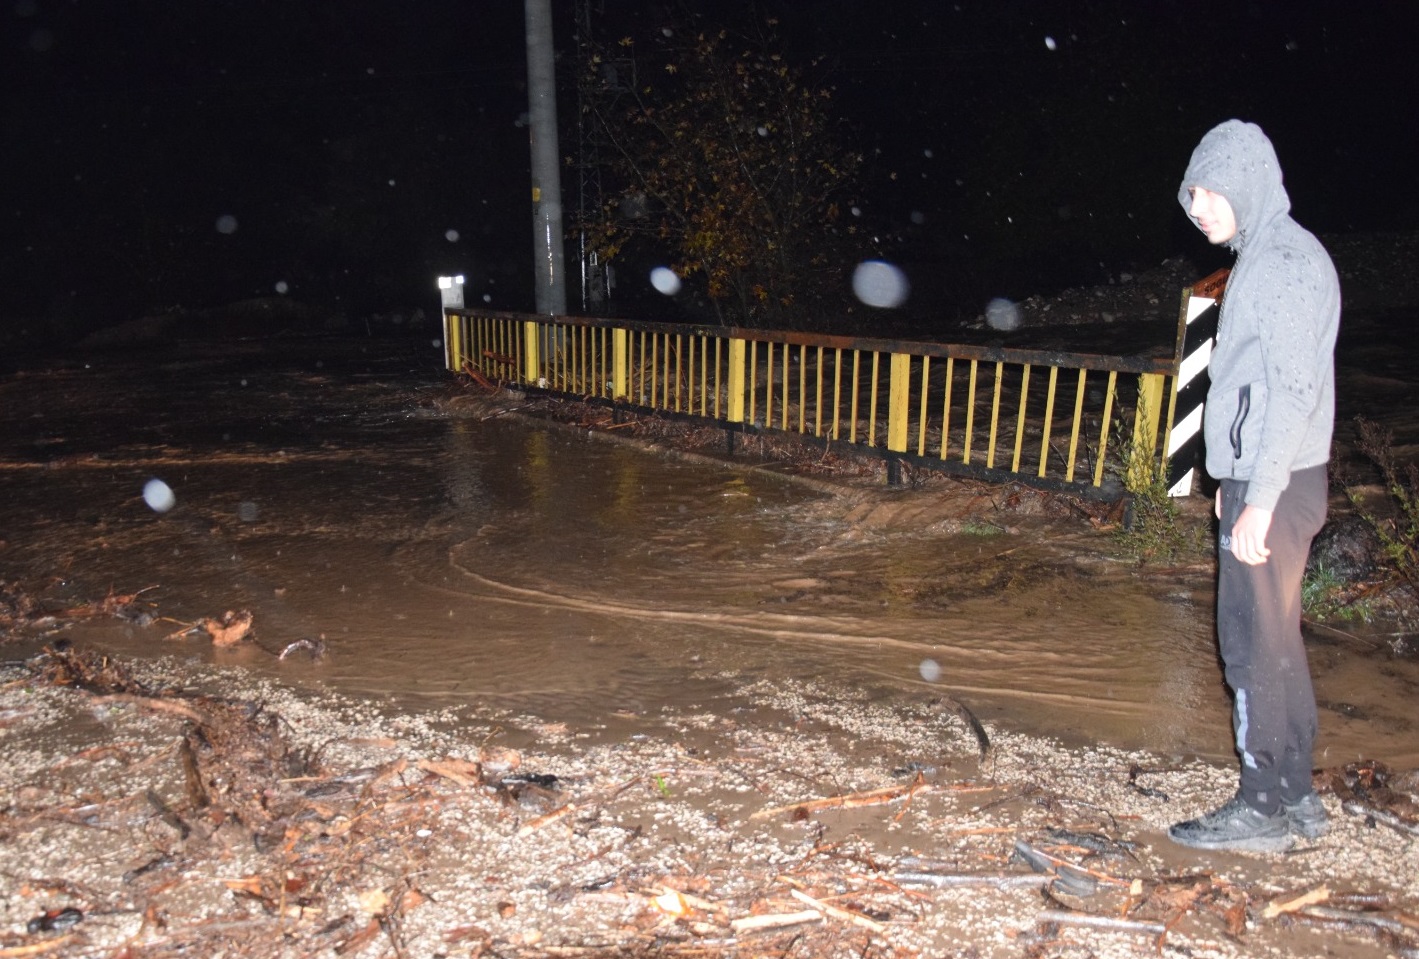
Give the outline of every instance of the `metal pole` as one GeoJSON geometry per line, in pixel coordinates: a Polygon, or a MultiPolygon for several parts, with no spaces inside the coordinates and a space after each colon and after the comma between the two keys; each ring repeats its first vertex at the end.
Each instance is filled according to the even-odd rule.
{"type": "Polygon", "coordinates": [[[531,157],[536,311],[544,315],[565,315],[567,306],[556,102],[552,20],[550,0],[525,0],[526,37],[528,60],[529,120],[531,157]]]}

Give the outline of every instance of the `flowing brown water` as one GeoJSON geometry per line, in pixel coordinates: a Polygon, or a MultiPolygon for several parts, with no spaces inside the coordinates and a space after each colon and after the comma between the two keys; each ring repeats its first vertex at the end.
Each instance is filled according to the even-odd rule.
{"type": "MultiPolygon", "coordinates": [[[[51,365],[0,380],[3,577],[76,600],[149,587],[163,620],[147,627],[100,619],[69,631],[77,640],[126,654],[194,657],[412,705],[477,699],[574,725],[671,708],[731,709],[739,685],[784,676],[866,689],[885,699],[950,694],[988,720],[1074,742],[1097,740],[1173,753],[1230,757],[1229,706],[1211,636],[1211,583],[1205,571],[1141,575],[1079,524],[996,516],[992,522],[892,523],[893,510],[916,493],[834,496],[770,473],[689,462],[562,427],[436,412],[431,399],[449,386],[432,350],[372,341],[302,341],[184,348],[172,354],[100,356],[51,365]],[[165,641],[178,624],[242,607],[255,613],[257,644],[215,651],[204,637],[165,641]],[[322,637],[329,652],[321,662],[271,655],[296,639],[322,637]],[[143,502],[143,484],[156,476],[173,488],[177,506],[159,514],[143,502]]],[[[1419,663],[1394,656],[1382,637],[1314,633],[1311,647],[1322,713],[1321,762],[1329,766],[1363,756],[1419,766],[1419,739],[1411,715],[1419,663]]]]}

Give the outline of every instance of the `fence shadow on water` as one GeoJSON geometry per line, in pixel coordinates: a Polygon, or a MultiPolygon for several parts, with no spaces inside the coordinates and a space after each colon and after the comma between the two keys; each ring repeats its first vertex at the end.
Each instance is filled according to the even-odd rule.
{"type": "MultiPolygon", "coordinates": [[[[1171,437],[1188,330],[1203,296],[1218,297],[1225,277],[1214,276],[1182,292],[1177,341],[1170,355],[1119,355],[799,333],[457,309],[444,311],[447,368],[507,385],[643,413],[689,419],[724,427],[731,450],[735,434],[750,432],[784,435],[886,458],[893,478],[900,462],[996,482],[1015,481],[1107,499],[1123,495],[1125,447],[1150,451],[1151,456],[1128,459],[1161,467],[1180,446],[1171,437]]],[[[1191,464],[1173,464],[1181,476],[1191,464]]]]}

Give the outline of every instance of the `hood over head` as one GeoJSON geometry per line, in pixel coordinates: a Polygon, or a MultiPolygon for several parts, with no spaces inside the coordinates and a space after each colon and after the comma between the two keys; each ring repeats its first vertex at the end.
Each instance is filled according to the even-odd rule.
{"type": "Polygon", "coordinates": [[[1239,253],[1260,228],[1289,212],[1291,203],[1283,185],[1282,172],[1273,145],[1257,124],[1231,119],[1208,131],[1193,152],[1179,191],[1179,199],[1185,212],[1191,208],[1189,189],[1197,185],[1226,197],[1236,217],[1239,232],[1227,245],[1239,253]]]}

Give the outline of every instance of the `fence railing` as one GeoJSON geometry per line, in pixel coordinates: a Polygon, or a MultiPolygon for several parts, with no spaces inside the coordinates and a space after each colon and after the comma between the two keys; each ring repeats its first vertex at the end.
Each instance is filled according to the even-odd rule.
{"type": "Polygon", "coordinates": [[[1115,496],[1121,492],[1126,449],[1129,463],[1160,465],[1170,429],[1177,371],[1176,356],[1124,356],[575,317],[550,317],[472,309],[447,309],[444,314],[446,359],[449,370],[470,372],[493,382],[646,412],[705,420],[732,431],[777,432],[884,456],[893,464],[903,461],[992,480],[1018,479],[1037,485],[1115,496]]]}

